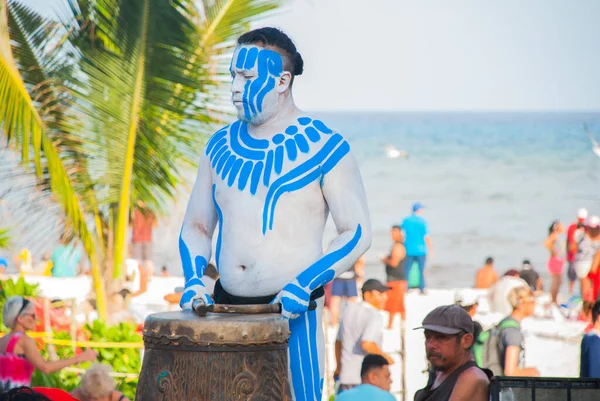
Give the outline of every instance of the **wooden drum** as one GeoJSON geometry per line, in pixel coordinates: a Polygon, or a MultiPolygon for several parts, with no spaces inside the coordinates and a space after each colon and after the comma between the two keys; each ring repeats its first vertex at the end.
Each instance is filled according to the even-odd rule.
{"type": "Polygon", "coordinates": [[[288,381],[288,358],[287,351],[289,336],[288,322],[278,314],[223,314],[209,313],[202,318],[190,311],[155,313],[146,318],[143,333],[145,352],[135,401],[242,401],[278,401],[291,399],[288,381]]]}

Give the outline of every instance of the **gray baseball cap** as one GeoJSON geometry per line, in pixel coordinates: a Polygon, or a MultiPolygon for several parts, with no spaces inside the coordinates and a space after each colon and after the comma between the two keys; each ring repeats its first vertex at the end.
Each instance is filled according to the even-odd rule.
{"type": "Polygon", "coordinates": [[[455,305],[448,305],[438,307],[433,310],[426,316],[422,322],[422,326],[414,329],[423,329],[445,334],[453,335],[462,332],[473,334],[474,330],[473,321],[470,316],[462,307],[455,305]]]}

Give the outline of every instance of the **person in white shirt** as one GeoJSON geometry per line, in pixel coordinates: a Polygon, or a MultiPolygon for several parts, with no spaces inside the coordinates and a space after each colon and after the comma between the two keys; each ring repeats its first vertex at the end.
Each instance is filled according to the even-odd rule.
{"type": "Polygon", "coordinates": [[[335,346],[337,367],[334,373],[334,377],[339,377],[341,392],[361,385],[361,365],[364,358],[367,354],[377,354],[383,356],[390,364],[394,363],[391,357],[382,351],[383,331],[383,318],[379,312],[384,309],[387,298],[386,292],[391,288],[374,279],[370,279],[365,282],[362,288],[364,302],[349,304],[342,317],[335,346]]]}

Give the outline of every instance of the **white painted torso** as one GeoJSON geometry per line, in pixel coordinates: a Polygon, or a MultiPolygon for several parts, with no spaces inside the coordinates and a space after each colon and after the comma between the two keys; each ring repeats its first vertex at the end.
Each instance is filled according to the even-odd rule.
{"type": "MultiPolygon", "coordinates": [[[[212,181],[215,186],[215,198],[222,215],[220,248],[217,263],[222,285],[227,292],[239,296],[252,296],[275,295],[323,254],[322,244],[324,227],[329,213],[321,188],[321,179],[316,179],[300,189],[283,193],[278,199],[274,208],[272,229],[267,228],[263,235],[265,203],[277,180],[305,163],[316,155],[333,134],[320,133],[320,138],[316,143],[307,138],[308,150],[305,154],[298,149],[295,161],[290,160],[284,142],[278,145],[269,138],[269,147],[263,150],[266,155],[270,150],[274,156],[278,146],[284,146],[284,154],[281,172],[277,173],[273,165],[267,187],[264,178],[264,168],[254,194],[251,193],[251,176],[243,191],[238,188],[240,172],[232,186],[229,186],[229,174],[223,180],[223,169],[226,162],[222,162],[217,175],[218,163],[214,163],[218,152],[214,152],[211,170],[212,181]]],[[[233,154],[235,150],[231,146],[230,125],[223,146],[233,154]]],[[[299,127],[299,131],[296,135],[303,135],[302,127],[295,119],[289,123],[299,127]]],[[[292,139],[294,135],[283,134],[285,140],[292,139]]],[[[248,160],[235,154],[245,162],[248,160]]],[[[214,147],[206,150],[214,151],[214,147]]],[[[266,162],[266,157],[261,161],[266,162]]]]}

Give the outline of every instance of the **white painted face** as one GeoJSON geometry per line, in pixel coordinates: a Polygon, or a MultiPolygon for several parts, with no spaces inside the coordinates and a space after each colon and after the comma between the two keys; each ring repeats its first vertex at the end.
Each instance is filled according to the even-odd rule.
{"type": "Polygon", "coordinates": [[[281,77],[283,72],[283,61],[281,55],[275,51],[252,45],[242,45],[235,49],[230,68],[232,83],[231,90],[233,103],[237,110],[238,118],[243,121],[256,125],[260,125],[270,117],[278,112],[280,107],[279,100],[279,94],[289,87],[287,83],[281,83],[281,77]]]}

